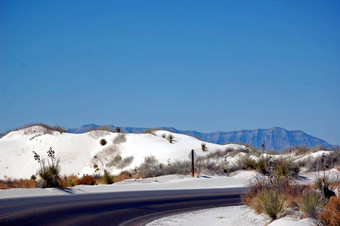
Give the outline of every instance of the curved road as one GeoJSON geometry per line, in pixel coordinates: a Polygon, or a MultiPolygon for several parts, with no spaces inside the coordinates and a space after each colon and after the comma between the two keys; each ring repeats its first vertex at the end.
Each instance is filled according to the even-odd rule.
{"type": "Polygon", "coordinates": [[[184,190],[135,191],[131,192],[117,192],[88,194],[19,198],[4,199],[0,200],[0,225],[143,225],[155,219],[165,216],[187,211],[215,207],[241,204],[240,196],[245,190],[245,188],[225,188],[221,189],[206,189],[184,190]]]}

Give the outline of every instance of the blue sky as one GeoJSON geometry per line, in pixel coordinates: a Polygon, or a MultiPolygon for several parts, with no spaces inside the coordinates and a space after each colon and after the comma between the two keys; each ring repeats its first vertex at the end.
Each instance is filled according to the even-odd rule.
{"type": "Polygon", "coordinates": [[[24,1],[0,0],[0,132],[37,122],[63,126],[68,128],[90,123],[142,127],[172,126],[179,129],[196,130],[204,132],[280,127],[290,130],[301,130],[336,145],[340,143],[340,1],[199,1],[24,1]]]}

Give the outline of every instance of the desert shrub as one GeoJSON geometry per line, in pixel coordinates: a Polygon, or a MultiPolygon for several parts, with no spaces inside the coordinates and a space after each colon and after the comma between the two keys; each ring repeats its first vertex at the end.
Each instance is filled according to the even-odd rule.
{"type": "Polygon", "coordinates": [[[103,146],[107,144],[107,141],[105,139],[101,139],[100,142],[101,145],[103,146]]]}
{"type": "Polygon", "coordinates": [[[202,151],[207,151],[207,148],[205,143],[201,143],[201,147],[202,151]]]}
{"type": "Polygon", "coordinates": [[[120,127],[116,127],[116,132],[119,133],[121,132],[121,128],[120,127]]]}
{"type": "Polygon", "coordinates": [[[60,177],[59,175],[60,171],[59,162],[50,164],[49,162],[46,166],[46,162],[43,160],[42,160],[40,165],[40,169],[38,170],[38,174],[40,177],[40,179],[37,185],[37,187],[45,188],[52,187],[60,187],[60,177]]]}
{"type": "Polygon", "coordinates": [[[269,160],[269,158],[263,158],[261,157],[258,161],[256,165],[256,170],[262,174],[264,175],[268,173],[267,167],[269,160]]]}
{"type": "Polygon", "coordinates": [[[167,138],[170,143],[173,143],[174,139],[174,136],[171,134],[169,134],[168,138],[167,138]]]}
{"type": "Polygon", "coordinates": [[[301,210],[302,210],[306,217],[308,217],[316,219],[319,214],[324,206],[325,204],[325,200],[322,198],[321,193],[314,190],[305,190],[302,195],[302,201],[300,205],[301,210]]]}
{"type": "Polygon", "coordinates": [[[73,187],[78,184],[77,183],[78,177],[75,175],[71,175],[69,176],[64,176],[64,177],[61,181],[62,187],[73,187]]]}
{"type": "Polygon", "coordinates": [[[298,175],[300,171],[299,165],[291,161],[289,161],[285,159],[279,159],[272,161],[272,163],[271,163],[273,167],[271,170],[273,172],[270,172],[273,179],[275,180],[279,180],[285,178],[290,178],[288,179],[296,178],[298,175]]]}
{"type": "Polygon", "coordinates": [[[330,154],[325,156],[324,158],[324,162],[326,167],[326,169],[331,169],[337,167],[339,167],[340,165],[340,150],[339,148],[337,149],[336,150],[331,152],[330,154]]]}
{"type": "Polygon", "coordinates": [[[113,143],[117,145],[122,143],[126,142],[126,134],[122,133],[120,135],[119,133],[113,141],[113,143]]]}
{"type": "MultiPolygon", "coordinates": [[[[181,174],[186,175],[191,173],[191,162],[189,161],[174,161],[176,162],[171,162],[165,165],[160,165],[160,167],[164,170],[162,171],[166,173],[162,175],[175,174],[181,174]]],[[[196,170],[197,172],[197,169],[196,170]]]]}
{"type": "Polygon", "coordinates": [[[167,164],[160,164],[157,159],[153,156],[148,156],[150,157],[145,157],[144,161],[137,169],[137,171],[139,175],[143,175],[143,177],[154,177],[163,175],[176,174],[189,174],[191,171],[191,165],[190,161],[180,161],[170,162],[167,164]]]}
{"type": "Polygon", "coordinates": [[[114,177],[106,170],[104,170],[104,172],[103,179],[105,184],[110,184],[114,183],[114,177]]]}
{"type": "Polygon", "coordinates": [[[235,157],[237,154],[242,153],[248,153],[250,152],[246,149],[234,149],[236,150],[232,149],[226,149],[227,153],[231,153],[229,154],[231,157],[235,157]]]}
{"type": "Polygon", "coordinates": [[[61,185],[61,180],[59,175],[60,171],[60,167],[59,162],[60,164],[60,159],[55,157],[55,152],[50,146],[50,148],[47,152],[48,156],[47,163],[46,163],[45,159],[40,159],[40,155],[33,151],[35,160],[39,162],[40,166],[40,167],[37,172],[40,178],[40,179],[37,184],[37,187],[45,188],[50,187],[60,187],[61,185]]]}
{"type": "Polygon", "coordinates": [[[95,185],[96,183],[96,181],[94,177],[90,175],[86,175],[88,174],[84,175],[80,178],[77,181],[77,185],[95,185]]]}
{"type": "Polygon", "coordinates": [[[338,150],[334,150],[336,151],[329,151],[329,154],[326,155],[324,154],[318,157],[314,158],[309,158],[307,162],[306,160],[305,167],[308,169],[306,170],[311,172],[315,171],[326,170],[338,167],[340,166],[340,151],[338,150]]]}
{"type": "Polygon", "coordinates": [[[215,151],[210,153],[205,157],[201,157],[199,158],[208,159],[218,159],[224,157],[226,157],[227,153],[226,151],[218,150],[215,151]]]}
{"type": "Polygon", "coordinates": [[[117,182],[123,181],[123,180],[132,178],[132,173],[127,171],[124,171],[122,172],[117,176],[114,177],[114,181],[117,182]]]}
{"type": "Polygon", "coordinates": [[[278,218],[280,214],[283,209],[285,202],[282,196],[278,191],[274,190],[269,190],[262,192],[258,197],[258,198],[260,201],[263,212],[267,214],[270,218],[274,220],[278,218]]]}
{"type": "Polygon", "coordinates": [[[122,160],[122,159],[121,155],[116,155],[110,162],[105,165],[108,167],[115,167],[119,165],[122,160]]]}
{"type": "Polygon", "coordinates": [[[36,180],[37,179],[36,175],[31,175],[31,180],[36,180]]]}
{"type": "Polygon", "coordinates": [[[340,197],[336,197],[335,196],[331,197],[328,203],[325,207],[322,213],[318,217],[320,221],[321,221],[323,225],[327,225],[338,226],[340,225],[340,197]]]}
{"type": "Polygon", "coordinates": [[[93,157],[90,159],[92,165],[95,166],[95,164],[98,168],[99,166],[103,167],[110,163],[115,157],[115,156],[120,155],[119,146],[117,145],[112,145],[108,146],[99,152],[93,157]]]}
{"type": "Polygon", "coordinates": [[[144,162],[138,167],[138,171],[144,174],[146,178],[147,177],[152,177],[159,176],[160,174],[160,169],[159,164],[155,157],[153,156],[149,156],[144,158],[144,162]]]}
{"type": "Polygon", "coordinates": [[[122,169],[130,165],[132,162],[134,158],[135,157],[131,156],[126,158],[122,158],[122,156],[118,154],[119,155],[114,156],[114,157],[110,162],[106,164],[106,167],[114,167],[122,169]]]}
{"type": "Polygon", "coordinates": [[[317,174],[317,176],[314,181],[314,185],[316,189],[318,189],[321,193],[323,197],[329,199],[330,197],[335,195],[335,193],[330,189],[334,189],[338,183],[339,181],[339,177],[331,179],[328,175],[325,174],[321,175],[317,174]]]}
{"type": "Polygon", "coordinates": [[[230,164],[226,163],[228,164],[222,164],[222,166],[221,166],[224,173],[228,175],[229,175],[233,172],[240,170],[244,169],[243,168],[242,164],[239,163],[235,164],[230,164]]]}
{"type": "Polygon", "coordinates": [[[13,180],[9,178],[5,180],[0,180],[0,189],[20,188],[35,188],[37,183],[35,180],[31,179],[15,179],[13,180]]]}
{"type": "Polygon", "coordinates": [[[242,162],[246,169],[256,169],[257,165],[257,162],[248,155],[246,155],[242,158],[242,162]]]}
{"type": "Polygon", "coordinates": [[[118,166],[121,170],[122,169],[129,166],[132,162],[134,158],[133,156],[129,156],[131,157],[127,157],[122,160],[119,164],[118,166]]]}
{"type": "Polygon", "coordinates": [[[257,213],[261,213],[264,211],[262,207],[262,203],[259,198],[262,193],[270,191],[274,191],[279,193],[281,198],[285,199],[286,206],[294,209],[298,208],[302,195],[303,191],[311,188],[307,185],[292,184],[292,182],[287,179],[283,179],[278,181],[276,181],[269,179],[258,179],[253,181],[242,197],[243,202],[247,205],[254,209],[257,213]]]}
{"type": "Polygon", "coordinates": [[[161,130],[161,128],[149,128],[145,130],[144,129],[143,133],[148,133],[154,135],[156,134],[154,133],[158,130],[161,130]]]}
{"type": "Polygon", "coordinates": [[[219,163],[215,161],[211,161],[210,159],[204,159],[202,160],[197,160],[196,165],[196,169],[194,170],[204,174],[213,175],[226,173],[223,167],[223,164],[219,163]]]}
{"type": "Polygon", "coordinates": [[[296,146],[298,147],[294,147],[293,150],[294,154],[297,156],[301,155],[305,155],[305,154],[309,153],[310,149],[304,146],[296,146]]]}

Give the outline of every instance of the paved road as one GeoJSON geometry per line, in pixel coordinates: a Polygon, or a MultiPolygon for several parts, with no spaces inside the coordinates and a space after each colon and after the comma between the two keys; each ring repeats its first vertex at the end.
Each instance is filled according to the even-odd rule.
{"type": "Polygon", "coordinates": [[[178,190],[148,191],[119,192],[88,194],[23,198],[18,198],[4,199],[0,200],[0,225],[143,225],[155,219],[176,213],[206,208],[241,204],[240,195],[244,192],[245,188],[225,188],[223,189],[212,189],[178,190]]]}

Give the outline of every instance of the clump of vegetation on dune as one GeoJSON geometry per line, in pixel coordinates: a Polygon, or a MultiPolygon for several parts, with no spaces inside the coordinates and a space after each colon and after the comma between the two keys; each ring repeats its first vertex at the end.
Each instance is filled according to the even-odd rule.
{"type": "Polygon", "coordinates": [[[39,155],[35,152],[34,153],[33,151],[35,160],[40,164],[40,168],[38,170],[37,174],[38,174],[40,178],[37,184],[37,187],[45,188],[54,187],[61,187],[60,168],[60,160],[59,158],[55,156],[55,151],[50,147],[51,148],[47,151],[48,157],[47,162],[45,159],[41,159],[39,155]]]}

